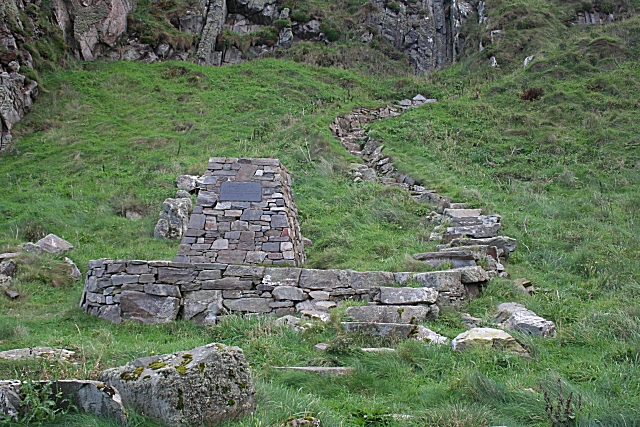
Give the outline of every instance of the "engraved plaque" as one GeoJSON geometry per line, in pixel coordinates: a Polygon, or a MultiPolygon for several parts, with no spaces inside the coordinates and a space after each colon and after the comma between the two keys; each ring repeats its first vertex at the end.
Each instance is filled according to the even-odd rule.
{"type": "Polygon", "coordinates": [[[221,184],[220,197],[220,201],[237,201],[258,202],[262,202],[262,187],[260,183],[254,182],[225,182],[221,184]]]}

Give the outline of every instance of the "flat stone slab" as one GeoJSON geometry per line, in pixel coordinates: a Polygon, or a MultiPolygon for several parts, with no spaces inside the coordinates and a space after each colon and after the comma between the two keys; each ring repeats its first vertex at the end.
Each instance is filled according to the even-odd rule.
{"type": "Polygon", "coordinates": [[[461,273],[461,281],[463,284],[476,283],[480,283],[488,281],[489,277],[486,271],[480,266],[475,266],[471,267],[466,267],[455,269],[461,273]]]}
{"type": "Polygon", "coordinates": [[[525,349],[509,334],[503,330],[490,328],[474,328],[460,334],[452,340],[452,348],[455,350],[464,350],[477,348],[482,349],[494,349],[513,352],[523,354],[527,353],[525,349]]]}
{"type": "Polygon", "coordinates": [[[32,348],[26,348],[9,350],[0,352],[0,359],[9,360],[13,361],[32,358],[42,358],[50,361],[54,361],[58,360],[68,362],[73,362],[75,355],[74,351],[64,349],[47,347],[34,347],[32,348]]]}
{"type": "Polygon", "coordinates": [[[451,291],[460,290],[462,285],[461,282],[461,274],[459,271],[451,270],[447,270],[443,271],[436,271],[432,272],[418,273],[413,276],[414,280],[426,287],[434,288],[438,291],[451,291]]]}
{"type": "Polygon", "coordinates": [[[354,368],[350,367],[287,367],[273,366],[272,368],[277,370],[298,371],[316,373],[324,375],[335,376],[339,376],[343,375],[348,374],[354,371],[354,368]]]}
{"type": "Polygon", "coordinates": [[[403,288],[385,287],[380,287],[380,302],[383,304],[388,304],[392,305],[403,304],[435,303],[438,297],[438,292],[434,289],[425,287],[421,288],[401,287],[403,288]]]}
{"type": "Polygon", "coordinates": [[[392,348],[386,348],[382,347],[384,348],[361,348],[361,351],[368,353],[392,353],[396,352],[396,349],[392,348]]]}
{"type": "Polygon", "coordinates": [[[434,344],[446,344],[450,341],[448,338],[437,333],[433,331],[426,327],[419,325],[416,329],[416,333],[413,338],[417,340],[434,344]]]}
{"type": "Polygon", "coordinates": [[[462,218],[477,217],[481,215],[482,213],[481,209],[444,209],[443,215],[452,218],[462,218]]]}
{"type": "Polygon", "coordinates": [[[511,252],[514,252],[517,246],[517,240],[506,236],[496,236],[498,237],[486,238],[455,238],[450,241],[451,247],[475,245],[481,245],[494,246],[504,251],[504,255],[507,259],[511,252]]]}
{"type": "Polygon", "coordinates": [[[472,266],[476,266],[476,256],[472,251],[466,250],[462,250],[458,251],[436,252],[429,252],[412,255],[414,259],[425,262],[428,265],[436,268],[448,263],[454,268],[472,266]]]}
{"type": "Polygon", "coordinates": [[[376,336],[395,337],[405,339],[409,337],[409,335],[415,331],[416,325],[411,324],[393,323],[383,323],[361,322],[342,322],[343,327],[347,333],[362,333],[371,334],[376,336]]]}
{"type": "Polygon", "coordinates": [[[353,319],[357,322],[376,323],[403,324],[416,324],[425,321],[430,311],[430,307],[426,306],[401,306],[397,305],[393,306],[371,305],[365,306],[354,306],[350,307],[346,310],[345,315],[353,319]]]}
{"type": "Polygon", "coordinates": [[[22,254],[19,252],[14,252],[10,253],[1,253],[0,256],[0,261],[3,261],[7,259],[13,259],[18,257],[22,254]]]}

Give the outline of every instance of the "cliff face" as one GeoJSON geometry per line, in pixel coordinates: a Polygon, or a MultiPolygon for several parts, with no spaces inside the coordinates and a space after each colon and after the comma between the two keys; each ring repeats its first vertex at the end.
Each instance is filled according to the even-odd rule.
{"type": "Polygon", "coordinates": [[[29,51],[22,47],[26,40],[23,34],[26,27],[31,26],[32,22],[26,22],[24,10],[30,3],[21,1],[10,1],[0,4],[0,135],[0,151],[6,149],[12,141],[11,131],[14,124],[18,122],[29,111],[30,107],[37,97],[37,82],[30,79],[20,69],[29,70],[33,68],[33,59],[29,51]]]}
{"type": "Polygon", "coordinates": [[[397,49],[407,54],[412,67],[415,73],[420,74],[443,68],[446,63],[454,63],[464,43],[464,38],[460,38],[460,30],[464,20],[476,9],[473,5],[461,0],[420,0],[413,2],[389,2],[385,0],[370,0],[375,7],[367,16],[367,22],[372,26],[392,45],[397,49]]]}

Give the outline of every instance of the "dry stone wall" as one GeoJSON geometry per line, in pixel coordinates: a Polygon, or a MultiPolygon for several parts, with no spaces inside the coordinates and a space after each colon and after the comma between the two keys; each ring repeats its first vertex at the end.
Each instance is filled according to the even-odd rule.
{"type": "Polygon", "coordinates": [[[278,159],[256,158],[249,159],[227,158],[211,158],[205,176],[199,183],[197,202],[189,221],[187,230],[174,260],[180,262],[239,264],[286,264],[300,266],[305,260],[305,256],[297,210],[291,189],[291,177],[278,159]]]}
{"type": "Polygon", "coordinates": [[[235,313],[267,313],[283,315],[296,313],[309,314],[325,311],[346,299],[364,301],[374,306],[423,305],[425,315],[437,316],[439,306],[457,305],[469,298],[469,289],[478,284],[465,282],[463,273],[454,270],[420,273],[360,272],[349,270],[320,270],[291,267],[273,267],[208,263],[182,263],[163,261],[117,260],[101,259],[90,261],[81,306],[88,313],[118,323],[128,320],[150,323],[164,323],[180,318],[202,324],[214,324],[218,316],[235,313]],[[415,287],[404,287],[411,281],[415,287]],[[428,299],[422,295],[433,295],[428,299]]]}

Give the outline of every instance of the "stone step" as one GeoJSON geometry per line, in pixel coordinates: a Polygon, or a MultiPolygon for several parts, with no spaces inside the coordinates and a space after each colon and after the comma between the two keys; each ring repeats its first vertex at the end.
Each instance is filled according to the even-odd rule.
{"type": "Polygon", "coordinates": [[[483,214],[482,213],[481,209],[457,209],[447,208],[443,210],[443,215],[452,218],[460,218],[477,217],[483,214]]]}
{"type": "Polygon", "coordinates": [[[514,252],[517,246],[517,240],[507,236],[495,236],[497,237],[485,238],[455,238],[451,240],[449,246],[454,247],[473,245],[481,245],[494,246],[504,251],[504,258],[508,258],[510,252],[514,252]]]}
{"type": "Polygon", "coordinates": [[[477,239],[497,237],[502,224],[497,223],[488,226],[484,225],[467,226],[459,227],[447,227],[446,231],[443,236],[443,241],[450,241],[456,238],[462,238],[466,236],[477,239]]]}
{"type": "Polygon", "coordinates": [[[384,348],[361,348],[361,351],[368,353],[391,353],[396,352],[396,349],[392,348],[386,348],[382,347],[384,348]]]}
{"type": "Polygon", "coordinates": [[[427,264],[433,267],[439,267],[446,263],[450,263],[453,268],[476,266],[476,255],[470,250],[462,249],[457,251],[453,250],[444,252],[428,252],[413,255],[413,258],[420,261],[423,261],[427,264]]]}
{"type": "Polygon", "coordinates": [[[294,366],[288,367],[272,366],[273,369],[281,370],[294,371],[298,371],[316,373],[324,375],[335,376],[339,376],[347,374],[353,372],[355,368],[349,367],[292,367],[294,366]]]}
{"type": "Polygon", "coordinates": [[[438,298],[438,293],[435,289],[426,287],[419,288],[405,287],[380,287],[380,291],[379,300],[382,304],[389,305],[420,304],[434,304],[438,298]]]}
{"type": "Polygon", "coordinates": [[[431,311],[429,306],[405,306],[395,305],[391,306],[375,305],[369,305],[365,306],[353,306],[348,308],[345,314],[356,322],[375,323],[414,324],[424,322],[431,311]]]}
{"type": "Polygon", "coordinates": [[[449,220],[451,224],[450,225],[454,227],[480,226],[481,225],[488,227],[501,222],[501,218],[499,215],[495,215],[487,216],[481,215],[474,217],[470,217],[452,218],[449,220]]]}
{"type": "Polygon", "coordinates": [[[393,337],[406,339],[415,331],[417,326],[412,324],[396,323],[384,323],[362,322],[342,322],[343,327],[347,333],[362,333],[371,334],[376,336],[393,337]]]}
{"type": "Polygon", "coordinates": [[[472,252],[476,260],[484,258],[487,256],[491,256],[495,261],[498,261],[500,257],[504,255],[504,251],[494,246],[484,245],[474,245],[451,247],[446,247],[449,245],[437,245],[436,250],[442,253],[452,252],[456,252],[462,250],[467,250],[472,252]]]}

